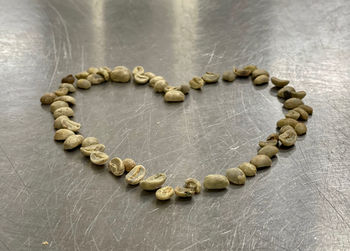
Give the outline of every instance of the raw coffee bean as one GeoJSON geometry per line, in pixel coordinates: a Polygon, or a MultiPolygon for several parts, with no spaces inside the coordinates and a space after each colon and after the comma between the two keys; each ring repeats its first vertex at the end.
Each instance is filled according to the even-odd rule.
{"type": "Polygon", "coordinates": [[[279,79],[275,77],[272,77],[271,80],[272,83],[277,87],[281,88],[289,84],[289,80],[285,80],[279,79]]]}
{"type": "Polygon", "coordinates": [[[241,69],[233,68],[233,72],[234,72],[236,76],[241,77],[247,77],[252,74],[251,70],[245,69],[241,69]]]}
{"type": "Polygon", "coordinates": [[[118,66],[114,68],[111,73],[111,77],[110,75],[112,81],[115,82],[125,83],[130,81],[131,77],[131,73],[130,73],[129,69],[124,66],[118,66]]]}
{"type": "Polygon", "coordinates": [[[84,138],[82,135],[72,135],[68,137],[67,137],[65,141],[64,142],[63,147],[64,145],[64,150],[70,150],[75,148],[79,146],[82,142],[84,138]]]}
{"type": "Polygon", "coordinates": [[[257,68],[257,66],[253,65],[248,65],[246,66],[242,69],[248,70],[252,72],[256,70],[257,68]]]}
{"type": "Polygon", "coordinates": [[[205,177],[204,182],[203,184],[206,189],[224,189],[229,185],[229,181],[226,176],[217,174],[212,174],[205,177]]]}
{"type": "Polygon", "coordinates": [[[41,104],[46,105],[52,104],[54,101],[54,99],[58,96],[54,93],[45,93],[40,99],[41,104]]]}
{"type": "Polygon", "coordinates": [[[123,163],[126,171],[129,172],[133,169],[136,165],[135,161],[129,158],[127,158],[123,160],[123,163]]]}
{"type": "Polygon", "coordinates": [[[173,91],[168,91],[164,96],[164,100],[167,102],[180,102],[184,101],[185,97],[185,96],[181,91],[171,90],[173,91]]]}
{"type": "MultiPolygon", "coordinates": [[[[67,117],[61,120],[61,126],[63,129],[67,129],[72,131],[75,132],[79,131],[81,127],[81,124],[71,120],[67,117]]],[[[60,117],[62,117],[61,115],[60,117]]]]}
{"type": "Polygon", "coordinates": [[[152,78],[149,82],[149,86],[154,87],[155,83],[160,80],[166,80],[161,76],[156,76],[152,78]]]}
{"type": "Polygon", "coordinates": [[[192,89],[197,89],[197,90],[202,88],[203,87],[205,82],[204,81],[202,78],[198,77],[194,77],[193,79],[189,81],[189,84],[192,89]]]}
{"type": "Polygon", "coordinates": [[[99,69],[95,67],[91,67],[86,71],[90,74],[97,74],[98,70],[99,69]]]}
{"type": "Polygon", "coordinates": [[[103,152],[105,150],[105,146],[102,144],[96,144],[92,145],[81,147],[80,146],[80,150],[83,155],[88,157],[89,156],[94,152],[103,152]]]}
{"type": "Polygon", "coordinates": [[[229,82],[233,82],[236,78],[236,74],[232,71],[225,71],[222,76],[222,79],[225,81],[229,82]]]}
{"type": "Polygon", "coordinates": [[[64,87],[63,88],[59,88],[59,89],[55,91],[55,94],[58,96],[62,96],[68,94],[69,91],[68,88],[64,87]]]}
{"type": "Polygon", "coordinates": [[[69,96],[65,95],[66,96],[60,96],[56,98],[55,97],[55,101],[63,101],[70,104],[75,105],[76,103],[76,101],[74,97],[69,96]]]}
{"type": "Polygon", "coordinates": [[[245,174],[244,173],[241,169],[237,168],[228,168],[226,172],[226,176],[230,182],[236,185],[241,185],[245,184],[246,178],[245,174]]]}
{"type": "Polygon", "coordinates": [[[304,110],[310,115],[312,115],[313,111],[313,108],[309,106],[304,104],[305,105],[299,105],[298,108],[302,108],[304,110]]]}
{"type": "Polygon", "coordinates": [[[279,139],[281,142],[283,146],[288,146],[286,147],[292,146],[294,145],[297,139],[297,132],[296,134],[295,130],[288,130],[281,134],[280,133],[279,139]]]}
{"type": "Polygon", "coordinates": [[[102,83],[105,82],[104,76],[103,78],[101,75],[100,75],[96,73],[97,74],[90,74],[87,78],[88,81],[93,85],[97,85],[102,83]]]}
{"type": "Polygon", "coordinates": [[[257,169],[265,167],[270,167],[272,163],[272,160],[266,155],[256,155],[251,159],[250,163],[254,165],[257,169]]]}
{"type": "Polygon", "coordinates": [[[133,70],[133,72],[132,70],[133,75],[139,74],[143,74],[144,72],[144,68],[141,66],[136,66],[133,70]]]}
{"type": "Polygon", "coordinates": [[[83,140],[82,145],[82,147],[91,146],[89,145],[99,144],[99,142],[97,138],[93,137],[87,137],[83,140]]]}
{"type": "Polygon", "coordinates": [[[242,170],[247,177],[255,176],[257,171],[256,167],[252,164],[248,162],[244,162],[237,167],[242,170]]]}
{"type": "Polygon", "coordinates": [[[76,134],[72,131],[67,129],[60,129],[58,130],[57,130],[54,136],[54,140],[61,141],[61,140],[65,140],[70,136],[76,134]]]}
{"type": "Polygon", "coordinates": [[[266,141],[259,141],[259,146],[262,147],[266,146],[267,145],[271,145],[276,146],[278,143],[278,139],[279,135],[277,133],[273,133],[268,136],[266,141]]]}
{"type": "Polygon", "coordinates": [[[173,188],[169,186],[164,186],[166,187],[161,188],[156,191],[155,195],[158,200],[169,200],[174,194],[174,190],[173,188]]]}
{"type": "Polygon", "coordinates": [[[76,84],[78,88],[85,89],[89,89],[91,86],[91,82],[86,79],[80,79],[76,82],[78,83],[76,84]]]}
{"type": "Polygon", "coordinates": [[[188,198],[193,197],[191,196],[195,193],[194,192],[192,189],[181,187],[177,187],[176,186],[175,191],[176,196],[183,198],[188,198]]]}
{"type": "Polygon", "coordinates": [[[191,178],[189,178],[185,180],[185,182],[184,187],[190,189],[194,191],[194,193],[199,194],[201,190],[201,184],[197,179],[191,178]]]}
{"type": "Polygon", "coordinates": [[[304,110],[301,108],[297,108],[299,107],[295,108],[291,111],[295,111],[299,113],[300,115],[299,119],[306,121],[308,120],[308,113],[304,110]]]}
{"type": "Polygon", "coordinates": [[[149,77],[150,80],[155,77],[157,76],[153,73],[151,72],[145,72],[144,75],[148,77],[149,77]]]}
{"type": "Polygon", "coordinates": [[[293,127],[294,128],[298,122],[299,121],[289,118],[284,118],[286,119],[282,119],[277,122],[277,128],[280,128],[286,125],[289,125],[293,127]]]}
{"type": "Polygon", "coordinates": [[[180,91],[179,88],[174,86],[168,86],[170,85],[166,86],[164,89],[165,94],[166,93],[170,91],[180,91]]]}
{"type": "Polygon", "coordinates": [[[107,66],[108,69],[106,69],[106,68],[102,67],[100,68],[99,68],[97,73],[95,73],[103,77],[105,81],[109,81],[110,77],[109,71],[110,72],[110,69],[107,66]]]}
{"type": "Polygon", "coordinates": [[[298,136],[305,134],[306,134],[307,130],[307,128],[305,124],[303,123],[299,123],[295,126],[295,130],[298,136]]]}
{"type": "Polygon", "coordinates": [[[268,77],[269,77],[269,73],[265,70],[263,69],[257,69],[253,71],[252,74],[252,78],[253,80],[259,76],[264,75],[268,77]]]}
{"type": "MultiPolygon", "coordinates": [[[[66,117],[70,117],[74,116],[74,111],[69,107],[61,107],[57,109],[56,109],[54,113],[53,114],[55,119],[63,115],[68,116],[66,117]]],[[[57,100],[56,102],[58,102],[57,100]]]]}
{"type": "Polygon", "coordinates": [[[281,127],[279,131],[280,133],[281,134],[282,134],[288,130],[295,130],[292,126],[288,125],[283,126],[282,129],[281,127]]]}
{"type": "Polygon", "coordinates": [[[86,79],[90,73],[86,71],[82,71],[84,72],[77,73],[75,76],[78,80],[81,79],[86,79]]]}
{"type": "Polygon", "coordinates": [[[306,92],[304,91],[300,91],[296,92],[291,92],[291,96],[294,98],[302,99],[306,96],[306,92]]]}
{"type": "Polygon", "coordinates": [[[294,110],[290,110],[285,116],[287,118],[291,118],[296,120],[299,119],[300,115],[300,113],[294,110]]]}
{"type": "Polygon", "coordinates": [[[219,80],[220,76],[221,75],[211,72],[206,72],[202,77],[202,78],[205,82],[206,83],[215,83],[219,80]]]}
{"type": "Polygon", "coordinates": [[[66,119],[70,120],[69,119],[67,116],[63,115],[64,116],[61,116],[56,119],[55,118],[54,124],[54,128],[57,129],[61,129],[62,127],[62,121],[66,119]]]}
{"type": "Polygon", "coordinates": [[[50,111],[53,113],[58,109],[62,107],[69,107],[68,103],[64,101],[59,101],[61,100],[53,102],[50,106],[50,111]]]}
{"type": "Polygon", "coordinates": [[[121,176],[123,175],[125,171],[125,166],[124,168],[123,162],[120,158],[116,157],[112,159],[111,159],[108,165],[108,168],[111,173],[116,176],[121,176]]]}
{"type": "Polygon", "coordinates": [[[265,84],[269,82],[269,77],[266,75],[261,75],[257,77],[253,80],[253,84],[256,85],[260,85],[265,84]]]}
{"type": "Polygon", "coordinates": [[[187,84],[182,84],[179,88],[179,92],[180,90],[183,94],[187,95],[188,94],[190,90],[190,86],[187,84]]]}
{"type": "Polygon", "coordinates": [[[146,169],[141,165],[137,165],[126,175],[125,179],[128,184],[132,185],[136,185],[140,183],[140,182],[144,177],[146,173],[146,169]]]}
{"type": "Polygon", "coordinates": [[[108,162],[109,157],[106,153],[98,151],[93,151],[95,152],[92,152],[90,156],[90,160],[93,164],[98,165],[103,165],[108,162]]]}
{"type": "Polygon", "coordinates": [[[62,78],[61,83],[66,83],[73,84],[75,80],[74,76],[71,74],[67,75],[66,77],[62,78]]]}
{"type": "Polygon", "coordinates": [[[285,98],[286,99],[291,98],[291,92],[295,92],[295,89],[293,87],[289,86],[286,86],[282,88],[277,92],[277,96],[281,98],[285,98]]]}
{"type": "Polygon", "coordinates": [[[134,82],[138,84],[145,84],[149,81],[149,77],[143,74],[138,73],[134,75],[134,82]]]}
{"type": "Polygon", "coordinates": [[[60,84],[59,88],[67,88],[68,90],[68,92],[73,93],[77,90],[76,89],[73,84],[63,83],[61,84],[60,84]]]}
{"type": "Polygon", "coordinates": [[[271,158],[275,156],[276,156],[276,155],[279,151],[279,150],[276,146],[268,145],[266,146],[265,146],[258,151],[258,155],[266,155],[271,158]]]}
{"type": "Polygon", "coordinates": [[[153,175],[144,180],[143,179],[140,183],[141,188],[144,190],[150,191],[155,190],[161,187],[165,182],[167,178],[165,174],[163,173],[160,173],[153,175]]]}
{"type": "Polygon", "coordinates": [[[302,100],[301,100],[297,98],[291,98],[287,99],[284,103],[284,108],[289,109],[293,109],[303,104],[302,100]]]}
{"type": "Polygon", "coordinates": [[[165,91],[165,87],[169,86],[168,85],[168,83],[164,80],[161,80],[157,81],[154,85],[154,91],[158,93],[166,92],[165,91]]]}

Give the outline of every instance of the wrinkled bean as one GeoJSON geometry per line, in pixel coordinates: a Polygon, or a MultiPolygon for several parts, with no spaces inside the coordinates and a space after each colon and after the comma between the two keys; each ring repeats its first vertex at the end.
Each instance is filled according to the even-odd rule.
{"type": "Polygon", "coordinates": [[[95,152],[92,152],[90,156],[90,160],[93,164],[98,165],[103,165],[108,162],[109,157],[106,153],[98,151],[93,151],[95,152]]]}
{"type": "Polygon", "coordinates": [[[70,150],[75,148],[81,144],[84,138],[82,135],[72,135],[68,137],[67,137],[65,141],[64,142],[63,147],[64,145],[64,150],[70,150]]]}
{"type": "Polygon", "coordinates": [[[134,82],[138,84],[145,84],[149,81],[149,77],[144,74],[142,74],[138,73],[134,75],[134,82]]]}
{"type": "Polygon", "coordinates": [[[90,74],[87,78],[88,81],[93,85],[97,85],[102,83],[105,82],[104,76],[103,78],[101,75],[100,75],[96,73],[97,74],[90,74]]]}
{"type": "Polygon", "coordinates": [[[280,133],[281,134],[282,134],[288,130],[295,130],[292,126],[288,125],[284,125],[286,126],[281,127],[279,131],[280,133]]]}
{"type": "Polygon", "coordinates": [[[73,84],[63,83],[61,84],[60,84],[59,88],[67,88],[68,90],[68,92],[73,93],[77,90],[76,89],[73,84]]]}
{"type": "Polygon", "coordinates": [[[143,74],[144,72],[144,68],[141,66],[136,66],[135,68],[134,66],[133,72],[132,70],[133,75],[139,74],[143,74]]]}
{"type": "Polygon", "coordinates": [[[85,156],[89,156],[94,152],[103,152],[105,150],[105,146],[102,144],[92,144],[94,145],[84,146],[80,147],[80,149],[81,153],[85,156]]]}
{"type": "Polygon", "coordinates": [[[136,164],[134,160],[129,158],[127,158],[123,160],[123,163],[126,171],[129,172],[136,166],[136,164]]]}
{"type": "Polygon", "coordinates": [[[296,120],[300,117],[300,113],[294,110],[290,110],[285,116],[287,118],[291,118],[296,120]]]}
{"type": "Polygon", "coordinates": [[[219,80],[220,76],[221,75],[211,72],[206,72],[202,77],[202,78],[205,82],[206,83],[215,83],[219,80]]]}
{"type": "Polygon", "coordinates": [[[62,96],[68,94],[69,91],[68,88],[64,87],[60,88],[59,89],[55,91],[55,94],[58,96],[62,96]]]}
{"type": "Polygon", "coordinates": [[[127,183],[132,185],[136,185],[140,183],[140,182],[144,177],[146,173],[146,169],[141,165],[136,165],[126,176],[125,178],[127,183]]]}
{"type": "MultiPolygon", "coordinates": [[[[61,107],[57,109],[56,109],[53,114],[55,119],[59,117],[60,116],[64,115],[68,117],[70,117],[74,116],[74,111],[69,107],[61,107]]],[[[57,100],[56,102],[58,102],[57,100]]]]}
{"type": "Polygon", "coordinates": [[[279,139],[281,142],[283,146],[288,146],[286,147],[292,146],[294,145],[297,139],[297,134],[295,130],[288,130],[281,134],[280,133],[279,139]]]}
{"type": "Polygon", "coordinates": [[[157,199],[160,200],[169,200],[174,194],[174,190],[173,188],[169,186],[164,186],[166,187],[163,187],[157,190],[155,194],[157,199]]]}
{"type": "Polygon", "coordinates": [[[67,129],[72,131],[75,132],[79,131],[81,127],[81,124],[71,120],[67,117],[61,120],[61,126],[63,129],[67,129]]]}
{"type": "Polygon", "coordinates": [[[116,157],[112,159],[111,159],[108,165],[108,170],[116,176],[121,176],[123,175],[125,171],[125,166],[124,168],[123,162],[120,158],[116,157]]]}
{"type": "Polygon", "coordinates": [[[176,186],[175,191],[176,196],[183,198],[188,198],[193,197],[191,196],[195,193],[194,192],[192,189],[181,187],[177,187],[176,186]]]}
{"type": "Polygon", "coordinates": [[[70,104],[75,105],[76,103],[76,101],[74,97],[69,96],[65,95],[66,96],[60,96],[56,98],[55,97],[55,101],[63,101],[70,104]]]}
{"type": "Polygon", "coordinates": [[[189,84],[192,89],[200,89],[204,86],[204,82],[205,83],[203,79],[199,77],[194,77],[193,79],[189,81],[189,84]]]}
{"type": "Polygon", "coordinates": [[[129,70],[129,69],[124,66],[118,66],[114,68],[111,73],[111,80],[114,82],[119,82],[124,83],[129,82],[131,78],[131,74],[129,70]]]}
{"type": "Polygon", "coordinates": [[[93,137],[87,137],[83,140],[82,145],[82,147],[91,146],[89,145],[99,144],[99,142],[97,138],[93,137]]]}
{"type": "Polygon", "coordinates": [[[161,76],[156,76],[152,78],[149,82],[149,86],[154,87],[155,83],[160,80],[166,80],[161,76]]]}
{"type": "Polygon", "coordinates": [[[167,178],[165,174],[163,173],[160,173],[153,175],[144,180],[143,179],[140,183],[141,188],[144,190],[150,191],[155,190],[161,187],[165,182],[167,178]]]}
{"type": "Polygon", "coordinates": [[[201,189],[201,184],[197,179],[191,178],[189,178],[185,180],[185,184],[184,187],[190,189],[192,189],[196,194],[200,193],[201,189]]]}
{"type": "Polygon", "coordinates": [[[161,80],[157,81],[154,85],[154,91],[158,93],[166,92],[165,91],[165,87],[169,86],[168,85],[168,83],[164,80],[161,80]]]}
{"type": "Polygon", "coordinates": [[[271,145],[276,146],[278,143],[278,139],[279,135],[277,133],[273,133],[271,134],[267,137],[266,141],[259,141],[259,146],[262,147],[266,146],[267,145],[271,145]]]}
{"type": "Polygon", "coordinates": [[[164,100],[167,102],[180,102],[184,101],[185,97],[185,96],[181,91],[171,90],[173,91],[168,91],[164,96],[164,100]]]}

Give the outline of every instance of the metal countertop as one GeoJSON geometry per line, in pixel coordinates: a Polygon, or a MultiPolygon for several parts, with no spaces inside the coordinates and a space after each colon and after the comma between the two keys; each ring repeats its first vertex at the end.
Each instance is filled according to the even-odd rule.
{"type": "MultiPolygon", "coordinates": [[[[93,1],[71,0],[64,1],[4,0],[0,11],[0,119],[0,227],[0,250],[350,250],[350,171],[349,164],[350,112],[350,2],[345,0],[329,1],[277,1],[198,1],[93,1]],[[64,75],[85,70],[91,66],[109,66],[124,65],[130,68],[140,64],[148,71],[164,76],[170,84],[181,84],[207,71],[219,72],[252,63],[269,71],[271,75],[289,79],[296,90],[306,90],[305,103],[314,107],[314,114],[307,123],[308,135],[299,138],[295,147],[281,152],[271,168],[261,171],[242,186],[230,185],[225,191],[213,192],[204,191],[190,200],[173,199],[168,202],[156,201],[154,194],[125,184],[124,178],[115,178],[104,168],[94,166],[78,151],[64,152],[61,144],[54,141],[53,119],[47,107],[40,105],[39,99],[44,92],[55,90],[64,75]]],[[[93,86],[89,91],[76,91],[75,120],[82,123],[81,133],[85,136],[95,136],[107,147],[106,152],[112,157],[131,157],[146,167],[148,175],[164,171],[168,176],[167,184],[180,187],[187,177],[202,179],[209,173],[222,173],[255,155],[258,141],[275,131],[275,124],[285,112],[271,84],[260,87],[254,87],[249,79],[239,79],[232,83],[219,83],[205,86],[202,91],[191,91],[182,104],[165,104],[162,95],[154,93],[150,87],[130,84],[111,83],[93,86]]]]}

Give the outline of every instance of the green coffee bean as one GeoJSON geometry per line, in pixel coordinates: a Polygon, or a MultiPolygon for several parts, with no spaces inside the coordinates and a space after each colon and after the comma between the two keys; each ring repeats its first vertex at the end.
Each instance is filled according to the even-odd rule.
{"type": "Polygon", "coordinates": [[[286,126],[281,127],[279,131],[280,133],[281,134],[282,134],[288,130],[295,130],[292,126],[288,125],[284,125],[286,126]]]}
{"type": "Polygon", "coordinates": [[[70,104],[75,105],[76,103],[76,101],[74,97],[69,96],[65,95],[66,96],[57,96],[59,97],[55,98],[55,101],[63,101],[70,104]]]}
{"type": "Polygon", "coordinates": [[[111,70],[107,67],[103,67],[99,68],[97,73],[95,73],[101,76],[102,76],[105,81],[109,81],[110,77],[110,74],[111,70]]]}
{"type": "Polygon", "coordinates": [[[89,145],[99,144],[99,142],[97,138],[93,137],[87,137],[83,140],[82,145],[82,147],[91,146],[89,145]]]}
{"type": "Polygon", "coordinates": [[[298,122],[298,121],[291,118],[284,118],[286,119],[282,119],[277,122],[277,128],[280,128],[286,125],[289,125],[293,127],[294,128],[298,122]]]}
{"type": "Polygon", "coordinates": [[[278,143],[278,139],[279,135],[277,133],[273,133],[268,136],[266,141],[260,141],[259,144],[260,147],[263,147],[267,145],[271,145],[276,146],[278,143]]]}
{"type": "Polygon", "coordinates": [[[276,146],[268,145],[263,147],[258,151],[258,155],[266,155],[271,158],[275,156],[276,156],[276,155],[279,151],[279,150],[276,146]]]}
{"type": "Polygon", "coordinates": [[[87,72],[90,74],[97,74],[97,73],[99,69],[95,67],[92,67],[88,68],[87,72]]]}
{"type": "Polygon", "coordinates": [[[193,79],[189,81],[189,84],[192,89],[200,89],[204,86],[204,82],[205,83],[203,79],[199,77],[194,77],[193,79]]]}
{"type": "Polygon", "coordinates": [[[73,84],[63,83],[61,84],[60,84],[59,88],[67,88],[68,90],[68,92],[73,93],[77,90],[76,89],[73,84]]]}
{"type": "Polygon", "coordinates": [[[184,187],[190,189],[194,191],[194,193],[199,194],[201,190],[201,184],[197,179],[191,178],[189,178],[185,180],[185,184],[184,187]]]}
{"type": "Polygon", "coordinates": [[[296,134],[295,130],[288,130],[281,134],[280,133],[279,139],[281,142],[283,146],[288,146],[286,147],[292,146],[294,145],[297,139],[297,132],[296,134]]]}
{"type": "Polygon", "coordinates": [[[234,72],[232,71],[225,71],[222,76],[222,80],[229,82],[233,82],[236,78],[236,76],[234,72]]]}
{"type": "Polygon", "coordinates": [[[203,184],[206,189],[224,189],[229,185],[229,181],[226,176],[217,174],[212,174],[205,177],[204,182],[203,184]]]}
{"type": "Polygon", "coordinates": [[[103,152],[105,150],[105,146],[102,144],[92,144],[94,145],[84,146],[80,147],[80,149],[81,153],[85,156],[89,156],[94,152],[103,152]]]}
{"type": "Polygon", "coordinates": [[[121,176],[123,175],[125,171],[125,166],[124,168],[123,162],[120,158],[116,157],[112,159],[111,159],[108,165],[108,168],[111,173],[116,176],[121,176]]]}
{"type": "Polygon", "coordinates": [[[248,65],[246,66],[242,69],[247,70],[248,70],[252,72],[256,70],[257,68],[257,66],[253,65],[248,65]]]}
{"type": "Polygon", "coordinates": [[[282,88],[277,92],[277,96],[281,98],[285,98],[286,99],[291,98],[291,92],[295,92],[295,89],[293,87],[289,86],[286,86],[282,88]]]}
{"type": "Polygon", "coordinates": [[[54,128],[57,129],[61,129],[62,127],[62,121],[66,119],[70,120],[69,119],[67,116],[63,115],[61,116],[59,116],[56,120],[55,118],[54,124],[54,128]]]}
{"type": "Polygon", "coordinates": [[[297,92],[291,92],[291,96],[294,98],[302,99],[306,96],[306,92],[304,91],[301,91],[297,92]]]}
{"type": "Polygon", "coordinates": [[[57,96],[62,96],[68,94],[69,91],[68,88],[64,87],[60,88],[55,91],[55,93],[57,96]]]}
{"type": "Polygon", "coordinates": [[[272,77],[271,80],[272,83],[277,87],[281,88],[289,84],[289,80],[285,80],[279,79],[275,77],[272,77]]]}
{"type": "Polygon", "coordinates": [[[297,107],[292,110],[293,111],[298,112],[300,115],[299,119],[306,121],[308,120],[308,113],[303,109],[299,107],[297,107]]]}
{"type": "Polygon", "coordinates": [[[293,109],[303,104],[302,100],[301,100],[297,98],[291,98],[287,99],[284,103],[284,108],[289,109],[293,109]]]}
{"type": "Polygon", "coordinates": [[[133,169],[136,165],[135,161],[129,158],[127,158],[123,160],[123,164],[125,168],[126,171],[129,172],[133,169]]]}
{"type": "Polygon", "coordinates": [[[158,93],[166,92],[165,91],[165,87],[169,86],[168,85],[168,83],[164,80],[161,80],[157,81],[154,85],[154,91],[158,93]]]}
{"type": "Polygon", "coordinates": [[[149,81],[149,77],[144,74],[142,74],[138,73],[134,75],[134,82],[138,84],[145,84],[149,81]]]}
{"type": "Polygon", "coordinates": [[[141,66],[136,66],[135,68],[134,66],[133,72],[132,70],[133,75],[139,74],[143,74],[144,72],[144,68],[141,66]]]}
{"type": "Polygon", "coordinates": [[[270,167],[272,163],[272,162],[269,156],[265,155],[256,155],[251,159],[250,163],[254,165],[257,169],[265,167],[270,167]]]}
{"type": "Polygon", "coordinates": [[[166,80],[161,76],[156,76],[152,78],[149,82],[149,86],[154,87],[155,83],[160,80],[166,80]]]}
{"type": "Polygon", "coordinates": [[[299,105],[298,108],[302,108],[304,110],[310,115],[312,115],[313,111],[313,108],[309,106],[304,104],[305,105],[299,105]]]}
{"type": "Polygon", "coordinates": [[[50,107],[50,111],[53,113],[58,109],[62,107],[69,107],[68,103],[64,101],[59,100],[57,101],[56,101],[52,103],[51,103],[50,107]]]}
{"type": "Polygon", "coordinates": [[[153,175],[144,180],[143,179],[140,183],[141,188],[144,190],[150,191],[155,190],[161,187],[165,182],[167,178],[165,174],[163,173],[160,173],[153,175]]]}
{"type": "Polygon", "coordinates": [[[145,72],[144,75],[148,77],[149,77],[150,80],[155,77],[157,76],[153,73],[151,72],[145,72]]]}
{"type": "Polygon", "coordinates": [[[97,74],[90,74],[87,78],[88,81],[93,85],[97,85],[102,83],[106,81],[105,80],[104,77],[96,73],[97,74]]]}
{"type": "Polygon", "coordinates": [[[73,84],[75,80],[73,75],[71,74],[67,75],[66,77],[62,78],[61,83],[66,83],[73,84]]]}
{"type": "MultiPolygon", "coordinates": [[[[80,123],[78,123],[69,119],[68,117],[61,119],[61,126],[63,129],[67,129],[72,131],[75,132],[79,131],[81,127],[80,123]]],[[[61,115],[59,118],[62,117],[61,115]]]]}
{"type": "Polygon", "coordinates": [[[186,95],[187,94],[188,94],[190,90],[190,86],[187,84],[182,84],[179,88],[178,90],[182,92],[182,93],[186,95]]]}
{"type": "Polygon", "coordinates": [[[54,101],[54,99],[58,96],[54,93],[45,93],[40,99],[41,104],[46,105],[52,104],[54,101]]]}
{"type": "Polygon", "coordinates": [[[166,93],[170,91],[180,91],[179,88],[174,86],[168,86],[170,85],[166,86],[164,89],[165,94],[166,93]]]}
{"type": "Polygon", "coordinates": [[[206,72],[202,77],[202,78],[205,82],[206,83],[215,83],[219,80],[220,76],[221,75],[211,72],[206,72]]]}
{"type": "Polygon", "coordinates": [[[69,150],[73,149],[77,147],[81,144],[84,139],[85,138],[81,135],[75,135],[75,134],[66,138],[63,144],[64,148],[64,150],[69,150]]]}
{"type": "Polygon", "coordinates": [[[103,165],[108,162],[109,157],[106,153],[98,151],[93,151],[95,152],[92,152],[90,156],[90,160],[93,164],[98,165],[103,165]]]}
{"type": "Polygon", "coordinates": [[[261,75],[257,76],[253,81],[253,84],[256,85],[260,85],[265,84],[269,82],[269,77],[266,75],[261,75]]]}
{"type": "Polygon", "coordinates": [[[129,70],[129,69],[124,66],[117,66],[112,70],[110,78],[111,78],[111,81],[116,82],[124,83],[129,82],[131,78],[131,74],[129,70]]]}
{"type": "Polygon", "coordinates": [[[173,188],[169,186],[164,186],[166,187],[163,187],[157,190],[155,194],[157,199],[160,200],[169,200],[174,194],[174,190],[173,188]]]}
{"type": "Polygon", "coordinates": [[[262,69],[257,69],[253,71],[251,75],[252,75],[252,78],[253,80],[259,76],[264,75],[268,77],[269,77],[269,74],[266,70],[262,69]]]}
{"type": "Polygon", "coordinates": [[[300,117],[300,113],[294,110],[289,110],[287,114],[284,116],[287,118],[291,118],[296,120],[300,117]]]}
{"type": "MultiPolygon", "coordinates": [[[[59,117],[60,116],[64,115],[68,117],[70,117],[74,116],[74,111],[69,107],[61,107],[57,109],[56,109],[53,114],[55,119],[59,117]]],[[[57,100],[56,102],[58,102],[57,100]]]]}
{"type": "Polygon", "coordinates": [[[74,132],[70,130],[66,129],[61,129],[57,130],[54,136],[54,140],[60,141],[62,140],[66,140],[69,136],[74,135],[74,132]]]}
{"type": "Polygon", "coordinates": [[[168,91],[164,96],[164,100],[167,102],[180,102],[184,101],[185,97],[185,96],[182,92],[174,90],[170,91],[168,91]]]}
{"type": "Polygon", "coordinates": [[[91,82],[86,79],[79,79],[76,84],[78,88],[85,89],[89,89],[91,86],[91,82]]]}
{"type": "Polygon", "coordinates": [[[75,75],[75,76],[78,80],[81,79],[86,79],[90,73],[86,71],[82,71],[84,72],[81,72],[75,75]]]}
{"type": "Polygon", "coordinates": [[[125,179],[128,184],[132,185],[136,185],[140,183],[140,182],[144,177],[146,173],[146,169],[141,165],[137,165],[126,175],[125,179]]]}
{"type": "Polygon", "coordinates": [[[252,164],[248,162],[244,162],[237,167],[242,170],[244,174],[248,177],[253,176],[255,176],[257,171],[256,167],[252,164]]]}
{"type": "Polygon", "coordinates": [[[236,76],[241,77],[247,77],[252,74],[251,70],[247,69],[241,69],[233,68],[233,72],[234,72],[236,76]]]}
{"type": "Polygon", "coordinates": [[[191,196],[195,193],[194,192],[192,189],[181,187],[176,187],[175,190],[175,194],[179,197],[184,198],[188,198],[193,197],[191,196]]]}
{"type": "Polygon", "coordinates": [[[231,183],[238,185],[243,185],[245,183],[246,179],[246,177],[244,173],[241,169],[237,168],[228,168],[226,172],[226,176],[231,183]]]}
{"type": "Polygon", "coordinates": [[[307,128],[305,124],[303,123],[299,123],[295,126],[295,130],[298,136],[305,134],[306,134],[307,130],[307,128]]]}

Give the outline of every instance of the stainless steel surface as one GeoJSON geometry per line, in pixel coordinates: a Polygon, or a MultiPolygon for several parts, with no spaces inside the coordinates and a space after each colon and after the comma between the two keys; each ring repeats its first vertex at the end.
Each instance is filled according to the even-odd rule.
{"type": "MultiPolygon", "coordinates": [[[[0,118],[0,186],[1,191],[0,250],[327,250],[350,250],[349,138],[350,74],[350,2],[345,0],[329,1],[207,1],[86,1],[80,0],[56,1],[3,0],[0,12],[0,118]],[[54,142],[53,120],[48,108],[40,105],[39,98],[45,92],[55,90],[63,76],[86,69],[91,66],[143,65],[146,70],[163,76],[172,84],[185,83],[194,76],[209,71],[219,72],[251,62],[277,76],[291,80],[291,85],[307,92],[306,103],[314,107],[314,114],[307,123],[308,135],[299,138],[296,147],[280,153],[271,168],[260,172],[241,187],[231,185],[226,191],[204,192],[190,200],[173,199],[169,202],[156,201],[154,194],[126,185],[123,178],[115,178],[103,168],[93,166],[79,151],[64,152],[61,143],[54,142]]],[[[272,86],[254,87],[249,80],[240,79],[232,83],[220,83],[205,86],[202,91],[192,91],[182,104],[167,104],[147,86],[113,83],[103,84],[74,94],[77,100],[75,120],[82,123],[82,135],[98,137],[107,147],[106,152],[112,156],[131,157],[146,167],[149,175],[164,171],[168,176],[167,185],[183,185],[184,178],[195,177],[201,180],[209,173],[224,173],[226,169],[248,160],[256,153],[258,141],[275,131],[275,122],[283,116],[282,103],[278,100],[272,86]]]]}

